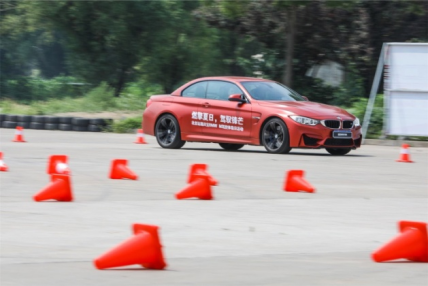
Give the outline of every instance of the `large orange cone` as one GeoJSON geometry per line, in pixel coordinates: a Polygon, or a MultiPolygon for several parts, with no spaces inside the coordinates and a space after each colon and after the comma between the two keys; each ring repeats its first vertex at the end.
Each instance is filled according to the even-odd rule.
{"type": "Polygon", "coordinates": [[[163,269],[167,266],[164,260],[158,232],[158,227],[149,225],[138,224],[134,224],[133,227],[134,236],[128,239],[94,260],[95,268],[102,269],[125,266],[136,264],[139,264],[147,268],[160,270],[163,269]]]}
{"type": "Polygon", "coordinates": [[[204,200],[209,200],[213,199],[213,198],[210,185],[208,179],[204,178],[200,178],[195,180],[177,193],[176,193],[175,197],[180,200],[182,199],[191,198],[196,198],[204,200]]]}
{"type": "Polygon", "coordinates": [[[4,163],[3,158],[3,154],[4,153],[0,152],[0,171],[6,172],[7,170],[8,172],[8,166],[4,163]]]}
{"type": "Polygon", "coordinates": [[[23,127],[18,126],[16,127],[15,136],[15,140],[14,138],[13,142],[26,142],[23,137],[23,127]]]}
{"type": "Polygon", "coordinates": [[[315,192],[315,188],[308,182],[303,178],[304,172],[303,170],[291,170],[287,172],[286,177],[284,184],[283,190],[289,192],[295,192],[302,191],[311,193],[315,192]]]}
{"type": "Polygon", "coordinates": [[[427,223],[406,221],[399,221],[399,228],[400,234],[392,240],[373,253],[372,254],[372,259],[376,262],[380,262],[399,259],[405,259],[417,262],[428,262],[428,246],[427,223]]]}
{"type": "Polygon", "coordinates": [[[133,143],[138,144],[147,144],[147,142],[145,140],[144,136],[143,129],[138,129],[137,134],[137,138],[135,142],[133,143]]]}
{"type": "Polygon", "coordinates": [[[400,162],[413,163],[413,161],[411,161],[410,156],[409,149],[409,145],[407,144],[402,144],[402,146],[400,152],[400,158],[397,160],[395,161],[400,162]]]}
{"type": "Polygon", "coordinates": [[[47,172],[49,174],[70,174],[70,171],[67,164],[68,158],[66,155],[51,155],[49,158],[47,172]]]}
{"type": "Polygon", "coordinates": [[[112,161],[111,168],[109,176],[110,179],[124,179],[137,180],[138,176],[132,171],[127,167],[128,160],[124,159],[116,159],[112,161]]]}
{"type": "Polygon", "coordinates": [[[210,184],[211,185],[215,186],[219,183],[206,171],[208,167],[206,164],[191,164],[187,182],[187,183],[191,183],[196,180],[202,177],[207,178],[210,184]]]}
{"type": "Polygon", "coordinates": [[[66,175],[59,174],[55,174],[51,176],[51,183],[34,196],[34,200],[38,202],[47,200],[68,201],[66,202],[73,201],[73,197],[71,187],[70,176],[66,175]]]}

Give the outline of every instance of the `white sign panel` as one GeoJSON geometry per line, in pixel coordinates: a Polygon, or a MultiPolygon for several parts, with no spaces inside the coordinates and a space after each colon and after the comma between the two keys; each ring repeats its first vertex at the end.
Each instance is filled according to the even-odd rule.
{"type": "Polygon", "coordinates": [[[391,135],[414,136],[428,136],[428,43],[388,43],[385,56],[385,92],[386,134],[391,135]]]}

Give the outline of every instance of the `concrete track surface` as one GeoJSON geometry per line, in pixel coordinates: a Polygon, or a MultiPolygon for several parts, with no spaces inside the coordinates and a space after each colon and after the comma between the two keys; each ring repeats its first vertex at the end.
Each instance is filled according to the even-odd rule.
{"type": "Polygon", "coordinates": [[[133,144],[136,135],[25,130],[24,136],[28,143],[13,143],[14,130],[1,129],[1,149],[10,171],[1,173],[1,285],[36,285],[45,286],[70,285],[327,285],[428,285],[428,264],[405,261],[374,263],[370,257],[371,253],[397,235],[397,222],[401,220],[428,221],[428,148],[410,148],[412,164],[395,162],[400,152],[399,147],[365,146],[342,157],[331,156],[324,150],[294,150],[288,155],[270,155],[262,147],[248,146],[237,152],[225,152],[216,144],[188,143],[180,150],[160,149],[154,137],[147,137],[148,145],[133,144]],[[146,270],[137,265],[109,270],[96,270],[92,260],[131,236],[131,223],[158,224],[168,266],[164,271],[146,270]],[[53,154],[65,154],[69,157],[75,201],[71,203],[49,202],[35,203],[31,197],[50,182],[46,173],[47,157],[53,154]],[[185,186],[189,166],[193,163],[206,163],[210,174],[220,182],[214,188],[215,201],[176,200],[173,195],[185,186]],[[306,170],[306,178],[316,189],[316,194],[282,192],[285,172],[291,169],[306,170]],[[139,175],[139,180],[110,180],[106,177],[113,158],[129,159],[129,167],[139,175]]]}

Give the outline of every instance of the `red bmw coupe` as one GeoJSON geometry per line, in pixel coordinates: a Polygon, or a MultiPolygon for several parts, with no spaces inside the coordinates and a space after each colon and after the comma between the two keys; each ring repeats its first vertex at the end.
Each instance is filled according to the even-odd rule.
{"type": "Polygon", "coordinates": [[[361,128],[359,119],[346,111],[340,108],[310,101],[291,89],[277,82],[269,80],[256,78],[226,76],[228,77],[209,77],[196,79],[184,85],[168,95],[156,95],[150,97],[143,115],[143,128],[146,134],[156,136],[159,145],[164,148],[180,148],[187,142],[210,142],[217,143],[226,150],[238,150],[246,144],[253,145],[263,145],[269,153],[288,153],[293,148],[325,148],[331,155],[345,155],[352,149],[359,148],[362,140],[361,128]]]}

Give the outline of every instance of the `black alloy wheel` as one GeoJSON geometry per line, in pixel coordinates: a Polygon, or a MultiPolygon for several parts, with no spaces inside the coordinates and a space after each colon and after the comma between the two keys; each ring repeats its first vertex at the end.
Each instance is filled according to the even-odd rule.
{"type": "Polygon", "coordinates": [[[281,154],[285,154],[289,153],[291,149],[289,146],[289,136],[288,129],[285,123],[281,119],[277,118],[273,118],[264,124],[261,135],[261,143],[269,153],[281,154]]]}
{"type": "Polygon", "coordinates": [[[326,151],[332,155],[345,155],[351,151],[351,148],[326,148],[326,151]]]}
{"type": "Polygon", "coordinates": [[[223,143],[219,143],[220,146],[224,149],[228,151],[235,151],[240,149],[245,146],[243,145],[245,144],[239,144],[223,143]]]}
{"type": "Polygon", "coordinates": [[[175,117],[169,114],[165,114],[160,117],[156,123],[155,130],[155,135],[158,143],[161,147],[171,149],[178,149],[182,147],[186,142],[181,140],[180,128],[178,123],[175,117]]]}

